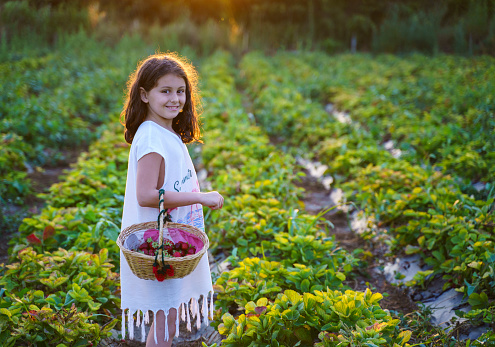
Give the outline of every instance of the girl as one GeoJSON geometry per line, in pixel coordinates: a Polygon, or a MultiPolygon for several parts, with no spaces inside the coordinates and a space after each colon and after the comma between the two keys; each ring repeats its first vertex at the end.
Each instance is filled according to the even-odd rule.
{"type": "MultiPolygon", "coordinates": [[[[201,193],[195,171],[185,144],[200,140],[197,107],[198,102],[197,85],[197,75],[194,67],[174,54],[155,54],[140,63],[136,71],[130,76],[126,102],[121,116],[125,131],[125,140],[131,144],[121,230],[133,224],[156,220],[158,213],[158,189],[165,189],[164,205],[169,211],[173,222],[182,223],[204,228],[202,205],[215,209],[223,208],[223,197],[217,192],[201,193]]],[[[201,310],[204,322],[208,324],[208,313],[213,311],[213,290],[207,254],[204,255],[197,267],[191,274],[181,279],[170,279],[162,282],[138,279],[131,271],[121,252],[121,279],[122,337],[126,335],[126,316],[130,339],[134,337],[134,316],[136,316],[136,326],[141,326],[143,342],[145,334],[144,323],[148,323],[150,311],[153,315],[153,322],[145,346],[171,346],[173,338],[179,331],[179,320],[178,307],[182,308],[181,318],[186,321],[189,329],[192,318],[196,316],[198,329],[201,323],[199,297],[203,297],[201,310]]]]}

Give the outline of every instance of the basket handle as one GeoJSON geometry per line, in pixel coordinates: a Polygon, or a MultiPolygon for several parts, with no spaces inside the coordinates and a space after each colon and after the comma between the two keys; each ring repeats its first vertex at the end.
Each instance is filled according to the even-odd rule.
{"type": "Polygon", "coordinates": [[[159,210],[160,210],[158,218],[159,232],[159,246],[162,246],[164,238],[169,239],[167,240],[172,240],[170,234],[168,230],[167,223],[163,223],[166,221],[167,222],[171,221],[170,215],[166,213],[168,212],[164,209],[164,196],[165,192],[164,189],[160,189],[159,192],[159,210]]]}

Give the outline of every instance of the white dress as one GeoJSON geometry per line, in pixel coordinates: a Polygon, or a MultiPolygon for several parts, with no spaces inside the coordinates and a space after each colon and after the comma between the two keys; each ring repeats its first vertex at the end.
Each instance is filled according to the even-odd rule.
{"type": "MultiPolygon", "coordinates": [[[[191,319],[197,316],[196,325],[199,330],[203,317],[203,323],[208,325],[208,313],[213,317],[213,290],[207,252],[204,254],[197,267],[190,275],[180,279],[170,279],[162,282],[151,280],[144,280],[137,277],[132,273],[126,260],[121,251],[120,258],[121,301],[122,317],[122,338],[126,338],[126,316],[128,326],[129,338],[134,339],[134,315],[136,319],[136,325],[142,329],[142,341],[145,337],[145,323],[149,323],[149,312],[153,312],[153,318],[158,310],[163,310],[167,316],[171,308],[178,309],[182,306],[181,315],[177,314],[176,329],[176,337],[179,333],[179,318],[187,322],[187,328],[191,330],[191,319]],[[202,308],[197,304],[203,295],[202,308]],[[188,314],[191,310],[192,317],[188,314]]],[[[154,152],[162,156],[165,162],[165,178],[163,187],[164,191],[193,192],[199,192],[199,185],[194,167],[186,146],[178,136],[154,122],[146,121],[141,124],[136,133],[130,149],[122,223],[122,230],[130,225],[144,222],[155,221],[159,212],[158,208],[141,207],[137,202],[136,187],[137,161],[145,155],[154,152]]],[[[200,204],[175,208],[169,212],[173,222],[187,224],[204,229],[203,211],[200,204]]],[[[166,320],[165,325],[165,339],[169,339],[168,325],[166,320]]],[[[156,343],[156,328],[154,334],[156,343]]]]}

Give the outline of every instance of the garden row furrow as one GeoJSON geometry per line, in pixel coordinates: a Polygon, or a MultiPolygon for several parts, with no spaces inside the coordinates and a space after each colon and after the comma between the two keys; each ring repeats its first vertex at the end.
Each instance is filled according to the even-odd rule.
{"type": "Polygon", "coordinates": [[[216,281],[215,288],[217,294],[215,322],[220,333],[227,336],[222,342],[223,346],[246,346],[250,345],[271,346],[334,346],[338,344],[367,343],[379,346],[403,346],[412,334],[397,327],[398,322],[377,305],[383,295],[367,290],[363,293],[349,290],[342,284],[356,263],[356,259],[341,248],[328,236],[321,216],[312,216],[300,211],[300,189],[294,185],[296,168],[294,157],[280,152],[270,144],[267,136],[243,110],[241,96],[236,90],[235,73],[232,57],[221,52],[211,57],[202,65],[201,74],[204,80],[205,114],[205,141],[202,156],[213,186],[226,195],[226,203],[223,209],[210,214],[206,221],[213,252],[223,251],[230,253],[231,270],[223,273],[216,281]]]}
{"type": "Polygon", "coordinates": [[[329,100],[338,108],[352,113],[353,119],[367,129],[372,137],[381,144],[392,139],[401,153],[401,157],[414,164],[431,165],[447,173],[474,181],[491,182],[495,174],[495,139],[493,133],[495,126],[494,92],[495,86],[493,79],[495,72],[493,57],[476,57],[470,58],[446,56],[430,57],[415,55],[405,58],[382,55],[372,58],[367,55],[347,55],[332,57],[323,54],[311,53],[292,54],[282,53],[275,58],[277,66],[287,72],[286,77],[296,84],[303,95],[325,102],[329,100]]]}
{"type": "MultiPolygon", "coordinates": [[[[474,309],[483,309],[475,312],[489,322],[493,307],[489,298],[495,297],[495,240],[493,233],[495,218],[493,213],[494,199],[491,195],[485,200],[478,200],[463,193],[456,179],[428,167],[422,167],[403,158],[396,158],[378,144],[375,136],[369,128],[375,126],[371,123],[353,125],[333,119],[322,109],[314,88],[309,82],[320,79],[313,68],[298,57],[282,55],[269,58],[257,53],[245,55],[241,63],[241,74],[248,92],[252,98],[257,119],[270,135],[278,137],[292,153],[311,158],[317,158],[329,167],[328,173],[336,177],[337,183],[344,191],[349,199],[358,203],[371,220],[369,235],[386,226],[391,237],[391,246],[397,252],[404,248],[407,254],[418,253],[433,270],[429,272],[441,275],[445,281],[444,288],[453,287],[465,293],[474,309]]],[[[423,284],[427,273],[408,285],[423,284]]],[[[352,72],[358,77],[360,69],[352,72]]],[[[330,81],[332,76],[325,75],[330,81]]],[[[345,60],[347,56],[339,58],[345,60]]]]}

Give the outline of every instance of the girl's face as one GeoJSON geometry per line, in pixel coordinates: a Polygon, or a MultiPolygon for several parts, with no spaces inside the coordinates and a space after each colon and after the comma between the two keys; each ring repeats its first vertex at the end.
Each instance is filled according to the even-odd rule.
{"type": "Polygon", "coordinates": [[[186,99],[186,83],[184,79],[173,74],[167,74],[158,79],[156,86],[149,91],[148,92],[141,88],[141,100],[148,104],[148,112],[146,120],[152,120],[161,125],[172,130],[172,120],[177,116],[184,106],[186,99]]]}

